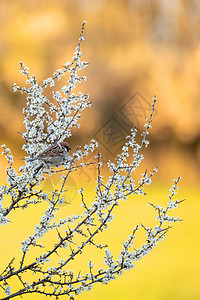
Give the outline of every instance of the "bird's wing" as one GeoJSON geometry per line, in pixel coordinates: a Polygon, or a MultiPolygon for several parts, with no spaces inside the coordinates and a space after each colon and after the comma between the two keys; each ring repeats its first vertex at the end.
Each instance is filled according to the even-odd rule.
{"type": "Polygon", "coordinates": [[[38,157],[43,158],[47,156],[49,156],[53,157],[57,156],[64,151],[57,144],[53,146],[50,146],[41,153],[38,156],[38,157]]]}

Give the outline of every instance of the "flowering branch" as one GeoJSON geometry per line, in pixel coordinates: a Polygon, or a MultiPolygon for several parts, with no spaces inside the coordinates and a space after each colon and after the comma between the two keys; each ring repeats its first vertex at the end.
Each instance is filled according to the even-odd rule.
{"type": "Polygon", "coordinates": [[[141,143],[136,142],[137,128],[133,128],[116,160],[107,162],[107,168],[110,173],[109,180],[105,180],[102,171],[102,156],[99,152],[94,161],[88,163],[80,162],[99,145],[93,140],[82,148],[77,147],[73,154],[62,162],[62,168],[57,169],[60,165],[53,166],[47,160],[38,160],[50,145],[58,145],[61,152],[62,143],[72,135],[72,129],[79,126],[78,122],[82,111],[91,106],[87,95],[71,93],[79,82],[86,80],[85,76],[80,77],[77,72],[87,66],[87,62],[82,62],[81,44],[84,39],[83,33],[86,22],[83,22],[78,45],[71,63],[66,63],[64,67],[56,71],[53,76],[44,80],[41,86],[34,76],[30,75],[27,67],[21,62],[21,72],[25,75],[27,87],[20,88],[14,83],[14,90],[27,94],[27,105],[24,111],[25,132],[21,133],[25,141],[23,147],[27,154],[22,165],[17,173],[13,166],[13,158],[9,148],[2,144],[3,154],[8,161],[7,174],[7,184],[0,186],[0,224],[5,225],[9,223],[13,216],[14,211],[27,208],[32,204],[39,205],[42,201],[47,205],[39,222],[35,227],[34,233],[21,242],[21,258],[18,263],[14,257],[0,275],[0,290],[4,293],[0,299],[4,300],[27,294],[36,293],[48,296],[53,296],[58,300],[60,296],[67,295],[71,299],[85,290],[89,291],[98,282],[105,284],[116,278],[117,275],[122,275],[123,271],[132,269],[136,260],[139,260],[146,255],[164,238],[171,227],[165,224],[181,221],[178,217],[172,217],[168,215],[169,210],[176,208],[183,200],[173,201],[180,177],[174,181],[166,208],[150,204],[157,213],[156,219],[158,223],[155,227],[151,228],[144,225],[136,225],[124,243],[118,257],[114,258],[107,245],[98,242],[98,238],[113,219],[116,206],[120,205],[120,200],[127,200],[130,195],[146,195],[144,188],[151,183],[152,176],[157,172],[157,167],[151,172],[145,171],[137,184],[133,178],[133,174],[143,159],[142,148],[148,146],[147,136],[151,127],[152,118],[155,110],[156,95],[153,99],[151,114],[146,124],[141,143]],[[59,205],[64,203],[65,186],[70,174],[81,168],[85,168],[91,164],[95,164],[97,168],[95,199],[90,205],[82,187],[79,191],[83,213],[59,219],[59,205]],[[97,268],[90,258],[88,262],[88,272],[83,272],[80,266],[80,272],[76,273],[70,266],[76,263],[79,256],[87,252],[88,245],[95,248],[95,253],[100,252],[104,255],[101,268],[97,268]],[[46,176],[50,176],[56,173],[61,173],[62,183],[59,190],[55,189],[48,193],[40,187],[46,176]],[[57,80],[69,73],[68,84],[63,86],[60,91],[53,92],[51,101],[45,96],[44,89],[54,87],[57,80]],[[132,249],[135,237],[140,228],[146,232],[146,239],[141,247],[132,249]],[[48,242],[48,250],[43,240],[48,236],[49,232],[56,232],[56,238],[48,242]],[[6,197],[11,200],[7,206],[2,205],[6,197]],[[17,289],[12,281],[17,279],[19,284],[17,289]],[[33,249],[37,256],[33,256],[33,249]]]}

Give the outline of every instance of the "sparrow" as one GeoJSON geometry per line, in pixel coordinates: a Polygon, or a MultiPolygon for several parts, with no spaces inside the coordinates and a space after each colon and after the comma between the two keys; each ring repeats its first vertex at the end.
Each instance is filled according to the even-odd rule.
{"type": "Polygon", "coordinates": [[[55,166],[62,165],[67,159],[67,157],[71,148],[67,142],[59,142],[50,146],[42,152],[36,157],[32,159],[29,160],[30,162],[38,160],[39,161],[45,162],[47,164],[52,164],[50,165],[55,166]]]}

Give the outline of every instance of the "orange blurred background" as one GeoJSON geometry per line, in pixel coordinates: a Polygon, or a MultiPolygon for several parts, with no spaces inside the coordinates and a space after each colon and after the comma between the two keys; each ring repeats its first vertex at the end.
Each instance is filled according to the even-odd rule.
{"type": "MultiPolygon", "coordinates": [[[[0,108],[0,142],[6,144],[15,155],[19,165],[24,154],[21,150],[23,141],[17,131],[23,131],[23,119],[22,110],[26,100],[24,95],[12,92],[12,83],[24,86],[25,80],[19,71],[19,61],[23,61],[39,81],[51,76],[55,70],[71,59],[77,44],[82,21],[87,20],[84,36],[86,40],[82,45],[83,59],[89,62],[89,67],[82,72],[88,77],[88,81],[80,86],[80,90],[89,93],[93,108],[84,112],[80,132],[76,131],[70,141],[72,148],[94,137],[99,141],[101,150],[107,158],[118,152],[118,143],[111,151],[102,135],[101,130],[110,124],[121,133],[120,137],[126,134],[134,123],[139,131],[143,129],[143,125],[150,111],[151,100],[156,93],[158,99],[150,137],[150,145],[145,154],[144,168],[152,169],[158,164],[159,172],[155,178],[155,187],[149,188],[154,198],[159,200],[163,194],[166,195],[172,179],[181,175],[183,179],[180,185],[181,197],[188,199],[182,206],[179,213],[185,222],[176,225],[165,242],[133,270],[107,287],[97,286],[91,292],[80,295],[80,299],[182,299],[199,299],[200,295],[198,270],[200,245],[198,238],[199,217],[200,141],[200,2],[193,0],[160,1],[146,0],[81,0],[77,1],[61,0],[56,1],[50,0],[12,0],[8,1],[0,1],[0,108]]],[[[40,296],[25,296],[24,299],[44,299],[40,296]]],[[[5,161],[1,158],[2,171],[5,169],[5,161]]],[[[2,172],[0,179],[5,179],[2,172]]]]}

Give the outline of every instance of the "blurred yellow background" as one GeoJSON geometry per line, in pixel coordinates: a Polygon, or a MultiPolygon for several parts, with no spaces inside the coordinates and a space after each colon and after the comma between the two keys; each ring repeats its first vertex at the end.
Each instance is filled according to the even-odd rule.
{"type": "MultiPolygon", "coordinates": [[[[144,152],[146,158],[141,170],[151,169],[158,165],[159,173],[155,175],[154,182],[148,189],[150,200],[156,203],[168,195],[167,189],[171,186],[171,180],[179,176],[183,178],[180,184],[180,196],[187,199],[176,212],[184,221],[174,226],[167,238],[152,253],[137,264],[135,269],[106,286],[97,285],[91,292],[82,294],[78,299],[135,299],[139,300],[148,299],[158,300],[163,299],[200,299],[199,258],[200,246],[199,237],[200,217],[199,188],[200,174],[200,13],[200,2],[195,0],[158,1],[148,0],[81,0],[77,1],[63,0],[28,0],[1,0],[0,5],[0,133],[0,142],[7,145],[15,156],[16,166],[20,164],[24,154],[21,150],[23,141],[17,131],[23,131],[23,120],[22,109],[25,104],[25,97],[19,93],[13,93],[11,87],[14,82],[23,87],[25,80],[19,71],[19,61],[23,61],[40,81],[52,75],[55,70],[71,59],[77,43],[82,21],[87,20],[84,36],[86,40],[82,45],[83,59],[89,62],[89,67],[82,72],[88,76],[88,81],[80,86],[80,90],[89,93],[93,106],[91,110],[85,111],[81,124],[80,132],[76,131],[70,140],[73,150],[77,146],[94,137],[99,141],[101,150],[106,157],[111,157],[119,150],[117,142],[111,151],[102,135],[101,130],[110,124],[124,136],[134,123],[140,131],[148,115],[152,97],[156,94],[158,99],[153,125],[150,135],[150,146],[144,152]]],[[[108,239],[112,240],[112,249],[120,249],[119,245],[137,222],[138,211],[148,218],[152,212],[143,208],[144,201],[131,200],[122,206],[121,214],[115,224],[107,234],[108,239]]],[[[1,237],[1,246],[6,244],[9,250],[6,255],[15,255],[13,249],[19,249],[19,240],[13,238],[17,236],[9,223],[0,236],[6,239],[6,243],[1,237]],[[8,235],[6,230],[10,230],[8,235]]],[[[83,173],[76,182],[77,189],[83,183],[94,188],[87,174],[83,173]]],[[[20,223],[18,228],[24,237],[32,233],[34,223],[26,226],[20,223]]],[[[80,202],[76,199],[71,209],[75,215],[80,202]]],[[[27,295],[23,299],[45,299],[39,295],[27,295]]],[[[5,170],[5,160],[1,157],[1,170],[5,170]]],[[[1,173],[1,181],[5,180],[5,174],[1,173]]],[[[24,222],[31,222],[27,216],[24,222]]],[[[2,252],[1,260],[5,257],[2,252]]],[[[71,185],[75,187],[73,179],[71,185]]],[[[2,246],[0,252],[5,250],[2,246]]]]}

